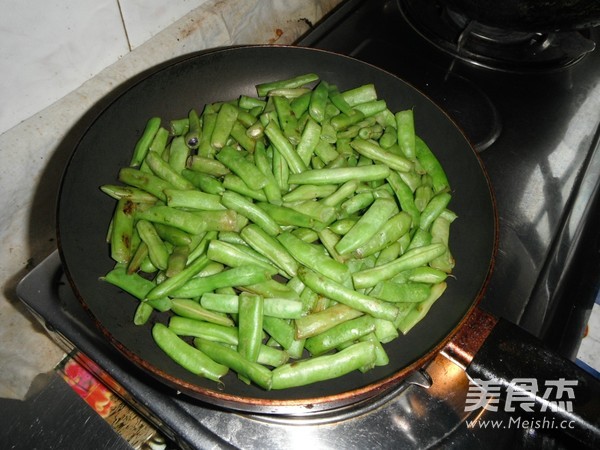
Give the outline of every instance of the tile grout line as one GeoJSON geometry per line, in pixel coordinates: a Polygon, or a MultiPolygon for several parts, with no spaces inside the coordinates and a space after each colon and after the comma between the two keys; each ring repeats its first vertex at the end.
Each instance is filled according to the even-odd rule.
{"type": "Polygon", "coordinates": [[[123,28],[127,42],[128,48],[130,52],[132,51],[132,47],[128,33],[123,12],[121,5],[120,0],[116,0],[117,5],[118,7],[119,13],[123,27],[123,28]]]}

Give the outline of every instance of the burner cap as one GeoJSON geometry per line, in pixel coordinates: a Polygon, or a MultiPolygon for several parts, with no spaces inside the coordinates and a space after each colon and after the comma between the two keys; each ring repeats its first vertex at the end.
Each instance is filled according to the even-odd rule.
{"type": "Polygon", "coordinates": [[[425,2],[417,0],[398,0],[400,9],[406,21],[425,39],[445,52],[469,63],[493,69],[512,72],[537,72],[557,70],[573,65],[595,48],[595,43],[579,31],[561,31],[546,33],[528,32],[498,28],[477,22],[464,15],[449,8],[442,1],[425,2]]]}

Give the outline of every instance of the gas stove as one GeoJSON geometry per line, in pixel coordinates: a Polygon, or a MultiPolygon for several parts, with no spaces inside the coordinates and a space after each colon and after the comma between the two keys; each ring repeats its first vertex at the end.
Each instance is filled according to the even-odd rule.
{"type": "MultiPolygon", "coordinates": [[[[558,353],[573,360],[582,337],[587,315],[598,293],[600,266],[598,253],[600,148],[600,55],[596,49],[598,29],[555,35],[512,33],[468,23],[467,19],[430,1],[423,9],[416,1],[352,0],[345,2],[296,43],[352,56],[403,78],[438,103],[461,128],[479,154],[491,180],[498,208],[500,243],[495,268],[480,308],[514,323],[538,337],[558,353]]],[[[440,355],[392,391],[347,408],[298,416],[257,415],[220,409],[174,392],[139,370],[107,343],[73,295],[56,252],[33,270],[19,285],[18,294],[54,338],[68,349],[178,446],[184,448],[383,448],[425,448],[435,446],[466,448],[496,448],[569,447],[568,439],[560,435],[527,428],[493,429],[467,426],[471,419],[485,415],[504,421],[507,412],[464,411],[469,382],[463,371],[440,355]]]]}

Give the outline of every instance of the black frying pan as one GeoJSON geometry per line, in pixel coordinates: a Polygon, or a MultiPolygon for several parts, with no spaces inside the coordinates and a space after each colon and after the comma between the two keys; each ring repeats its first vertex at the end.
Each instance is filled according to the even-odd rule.
{"type": "MultiPolygon", "coordinates": [[[[120,351],[147,372],[178,391],[210,403],[239,410],[266,413],[301,413],[339,407],[374,395],[395,385],[409,373],[425,364],[444,348],[456,357],[458,347],[482,343],[469,337],[469,331],[479,332],[473,313],[483,293],[492,269],[497,240],[495,205],[486,174],[476,154],[462,133],[443,111],[417,90],[389,73],[357,60],[324,51],[294,47],[253,46],[224,49],[188,56],[153,69],[149,74],[120,88],[119,94],[95,120],[80,140],[67,167],[61,187],[58,208],[58,237],[60,254],[73,289],[84,307],[89,311],[107,339],[120,351]],[[201,108],[205,103],[235,98],[242,94],[255,95],[255,84],[285,78],[313,71],[342,90],[373,82],[381,98],[386,100],[392,111],[414,107],[417,132],[433,149],[447,172],[453,191],[451,207],[460,217],[453,225],[450,244],[457,261],[456,269],[443,298],[436,303],[425,319],[408,334],[386,345],[391,363],[364,374],[356,372],[334,380],[282,391],[267,391],[240,382],[234,374],[224,378],[224,387],[188,373],[164,355],[153,342],[149,326],[138,327],[131,323],[137,301],[100,279],[113,265],[104,240],[115,202],[99,191],[99,185],[116,182],[118,169],[128,164],[133,148],[149,116],[160,116],[166,120],[185,116],[191,107],[201,108]]],[[[165,317],[157,316],[151,320],[165,321],[165,317]]]]}

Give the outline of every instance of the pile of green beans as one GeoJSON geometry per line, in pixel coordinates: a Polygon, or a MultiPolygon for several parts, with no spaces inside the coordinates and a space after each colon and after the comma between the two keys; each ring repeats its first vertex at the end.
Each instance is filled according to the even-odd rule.
{"type": "Polygon", "coordinates": [[[193,373],[218,382],[231,369],[244,383],[253,383],[267,390],[300,386],[389,363],[384,345],[402,337],[426,315],[433,303],[442,296],[455,263],[448,245],[450,226],[457,216],[448,207],[451,197],[449,181],[436,156],[416,133],[412,108],[393,113],[371,83],[344,91],[310,73],[292,78],[257,85],[257,95],[204,105],[201,110],[191,109],[188,116],[166,121],[156,116],[149,119],[135,147],[130,165],[119,170],[119,184],[102,185],[101,190],[117,201],[107,238],[114,267],[101,278],[139,299],[133,322],[137,325],[152,324],[152,336],[159,347],[176,362],[193,373]]]}

